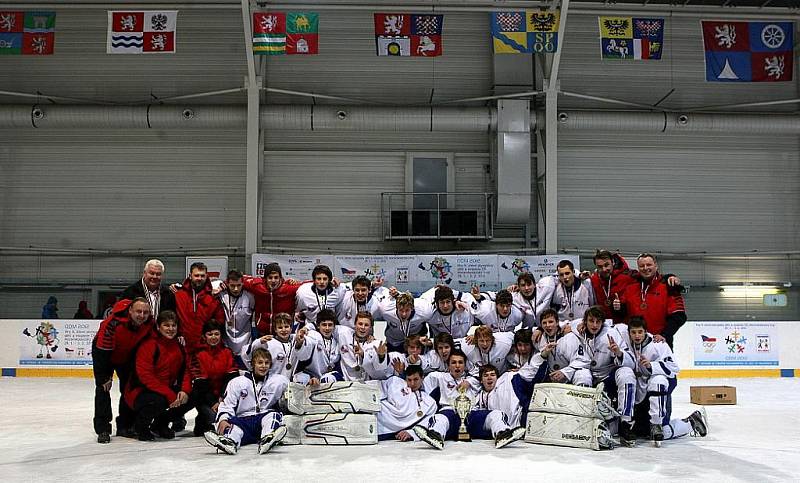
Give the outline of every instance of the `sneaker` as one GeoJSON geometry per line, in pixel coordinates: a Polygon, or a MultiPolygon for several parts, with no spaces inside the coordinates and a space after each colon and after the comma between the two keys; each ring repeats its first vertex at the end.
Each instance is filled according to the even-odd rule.
{"type": "Polygon", "coordinates": [[[629,447],[634,447],[636,443],[636,435],[633,430],[633,426],[630,422],[620,421],[619,424],[619,432],[620,444],[629,447]]]}
{"type": "Polygon", "coordinates": [[[692,427],[691,436],[700,437],[705,437],[707,434],[708,428],[706,416],[703,409],[703,411],[698,410],[694,412],[688,417],[682,420],[689,423],[692,427]]]}
{"type": "Polygon", "coordinates": [[[97,435],[97,442],[101,444],[107,444],[111,442],[110,432],[101,432],[101,433],[97,435]]]}
{"type": "Polygon", "coordinates": [[[661,424],[650,424],[650,439],[655,442],[657,446],[661,443],[664,439],[663,429],[661,424]]]}
{"type": "Polygon", "coordinates": [[[133,428],[127,427],[121,427],[117,426],[116,436],[119,437],[130,438],[135,439],[137,436],[136,432],[133,428]]]}
{"type": "Polygon", "coordinates": [[[444,450],[444,441],[443,437],[439,433],[432,429],[428,429],[418,425],[413,427],[413,430],[420,439],[436,449],[440,450],[444,450]]]}
{"type": "Polygon", "coordinates": [[[238,450],[236,443],[231,439],[226,436],[219,435],[214,431],[209,431],[203,434],[205,439],[211,446],[214,446],[218,451],[220,450],[230,455],[236,454],[238,450]]]}
{"type": "Polygon", "coordinates": [[[287,428],[284,426],[280,426],[270,433],[261,438],[258,448],[258,454],[261,455],[266,453],[269,451],[284,438],[287,432],[287,428]]]}
{"type": "Polygon", "coordinates": [[[171,427],[172,431],[176,433],[183,431],[186,428],[187,422],[185,418],[182,417],[172,422],[171,427]]]}
{"type": "Polygon", "coordinates": [[[523,438],[526,432],[525,428],[521,427],[516,427],[518,428],[504,430],[498,433],[495,438],[495,447],[498,449],[502,448],[515,441],[517,441],[523,438]]]}
{"type": "Polygon", "coordinates": [[[164,426],[159,428],[152,428],[153,432],[163,439],[175,439],[175,431],[167,426],[164,426]]]}

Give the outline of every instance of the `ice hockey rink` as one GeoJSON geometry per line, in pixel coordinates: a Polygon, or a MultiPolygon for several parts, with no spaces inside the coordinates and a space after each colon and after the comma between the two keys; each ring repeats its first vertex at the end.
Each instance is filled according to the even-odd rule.
{"type": "MultiPolygon", "coordinates": [[[[143,442],[115,437],[109,445],[97,444],[92,430],[93,380],[74,378],[24,378],[4,377],[0,379],[0,404],[4,412],[0,459],[2,481],[34,481],[49,480],[72,481],[329,481],[533,481],[543,479],[558,481],[800,481],[800,437],[796,436],[800,421],[800,378],[681,379],[675,393],[673,416],[684,417],[698,407],[689,402],[689,385],[735,385],[738,393],[737,406],[707,406],[710,428],[707,438],[688,437],[664,443],[660,449],[641,439],[635,448],[596,451],[518,443],[497,451],[491,441],[448,442],[444,451],[438,451],[421,442],[410,443],[388,442],[373,446],[279,446],[266,455],[257,456],[255,446],[245,446],[234,456],[219,454],[201,438],[190,437],[190,430],[170,441],[143,442]]],[[[188,413],[188,429],[192,428],[194,412],[188,413]]]]}

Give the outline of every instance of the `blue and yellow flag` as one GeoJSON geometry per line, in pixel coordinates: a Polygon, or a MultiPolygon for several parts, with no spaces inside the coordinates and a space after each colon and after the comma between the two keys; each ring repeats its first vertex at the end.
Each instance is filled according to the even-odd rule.
{"type": "Polygon", "coordinates": [[[525,11],[491,12],[491,30],[493,45],[494,54],[539,53],[555,53],[558,47],[558,33],[560,14],[560,11],[525,11]]]}

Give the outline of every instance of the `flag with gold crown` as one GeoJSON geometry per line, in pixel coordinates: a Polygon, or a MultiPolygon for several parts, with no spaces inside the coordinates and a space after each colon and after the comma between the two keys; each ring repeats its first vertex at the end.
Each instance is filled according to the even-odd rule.
{"type": "Polygon", "coordinates": [[[519,11],[491,12],[490,17],[493,50],[495,54],[540,53],[555,53],[558,47],[558,34],[560,13],[557,9],[547,11],[519,11]]]}

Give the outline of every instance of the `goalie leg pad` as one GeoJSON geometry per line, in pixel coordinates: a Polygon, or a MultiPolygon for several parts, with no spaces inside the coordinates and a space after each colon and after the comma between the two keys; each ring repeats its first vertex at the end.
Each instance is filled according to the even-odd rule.
{"type": "Polygon", "coordinates": [[[377,444],[378,440],[377,427],[377,417],[373,414],[335,413],[320,415],[306,415],[302,417],[302,431],[300,440],[302,444],[319,445],[360,445],[377,444]]]}
{"type": "Polygon", "coordinates": [[[284,394],[281,403],[285,410],[294,414],[356,413],[361,412],[378,413],[380,409],[381,390],[379,385],[356,382],[342,382],[325,383],[314,387],[302,386],[298,384],[290,384],[284,394]]]}
{"type": "Polygon", "coordinates": [[[530,413],[527,424],[525,438],[525,442],[592,449],[596,450],[613,448],[613,440],[609,431],[604,422],[598,419],[554,413],[530,413]]]}
{"type": "Polygon", "coordinates": [[[611,419],[617,415],[608,396],[604,392],[602,384],[595,388],[585,387],[556,383],[542,383],[535,386],[529,408],[530,412],[543,412],[565,414],[606,420],[611,419]]]}

